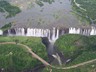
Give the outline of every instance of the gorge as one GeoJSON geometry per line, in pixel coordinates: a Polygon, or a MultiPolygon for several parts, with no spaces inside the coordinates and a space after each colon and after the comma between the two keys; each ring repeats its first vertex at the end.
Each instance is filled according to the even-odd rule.
{"type": "Polygon", "coordinates": [[[12,28],[4,31],[0,30],[0,35],[9,36],[23,36],[34,37],[38,37],[45,38],[46,37],[47,38],[49,43],[48,48],[48,53],[49,55],[53,55],[54,51],[54,44],[57,39],[62,35],[67,34],[78,34],[87,36],[92,35],[96,35],[96,28],[95,27],[85,28],[77,28],[73,27],[67,28],[63,28],[59,29],[61,28],[55,28],[55,27],[52,29],[45,29],[31,28],[12,28]]]}

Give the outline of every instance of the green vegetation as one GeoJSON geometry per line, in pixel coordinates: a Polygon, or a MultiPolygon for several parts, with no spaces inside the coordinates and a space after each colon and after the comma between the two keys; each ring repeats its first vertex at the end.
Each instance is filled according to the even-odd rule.
{"type": "MultiPolygon", "coordinates": [[[[96,36],[88,36],[90,37],[79,35],[68,34],[63,36],[62,36],[56,41],[55,46],[56,46],[58,50],[64,54],[64,57],[68,57],[72,59],[69,63],[63,64],[62,67],[67,67],[78,64],[84,62],[94,59],[96,59],[96,36]]],[[[52,72],[96,72],[96,61],[92,63],[86,65],[80,66],[76,68],[66,70],[58,69],[54,69],[53,67],[52,72]]],[[[47,67],[42,71],[45,72],[49,72],[50,70],[51,69],[47,67]]]]}
{"type": "Polygon", "coordinates": [[[83,50],[84,50],[87,45],[86,43],[87,41],[87,37],[86,36],[78,35],[65,35],[63,36],[62,36],[57,40],[55,44],[58,49],[59,50],[63,53],[65,57],[74,57],[72,56],[77,55],[81,53],[82,51],[83,50]]]}
{"type": "MultiPolygon", "coordinates": [[[[85,65],[77,67],[77,68],[65,70],[59,69],[55,69],[53,68],[51,72],[96,72],[96,62],[95,62],[85,65]]],[[[50,72],[50,69],[52,68],[47,67],[42,71],[45,72],[50,72]]]]}
{"type": "Polygon", "coordinates": [[[84,62],[94,59],[96,59],[96,51],[87,51],[89,52],[86,51],[81,54],[71,62],[68,64],[66,64],[66,66],[70,66],[78,64],[84,62]]]}
{"type": "Polygon", "coordinates": [[[7,23],[9,24],[6,24],[0,29],[4,31],[10,29],[12,25],[12,23],[7,23]]]}
{"type": "Polygon", "coordinates": [[[23,49],[24,48],[16,45],[7,44],[5,45],[0,45],[0,68],[3,68],[4,70],[4,72],[20,72],[25,70],[29,68],[30,66],[32,68],[35,64],[33,63],[37,61],[33,58],[31,56],[27,51],[23,49]]]}
{"type": "Polygon", "coordinates": [[[6,13],[6,18],[12,17],[21,12],[21,11],[18,7],[10,5],[7,1],[0,1],[0,12],[5,13],[6,13]]]}
{"type": "MultiPolygon", "coordinates": [[[[0,68],[4,68],[5,72],[20,72],[25,71],[29,69],[31,69],[40,64],[42,64],[42,63],[33,57],[32,59],[32,57],[27,51],[26,49],[17,45],[14,45],[8,44],[6,45],[0,45],[0,68]]],[[[0,42],[12,42],[21,43],[26,45],[32,48],[32,52],[33,51],[42,58],[46,60],[48,60],[48,59],[45,46],[43,45],[40,38],[26,37],[6,37],[0,36],[0,42]]]]}
{"type": "Polygon", "coordinates": [[[77,3],[74,2],[75,0],[72,0],[73,11],[78,17],[82,18],[83,22],[85,20],[89,22],[91,24],[96,24],[96,0],[76,0],[76,2],[77,3]],[[78,5],[76,5],[76,3],[80,5],[76,6],[78,5]],[[80,7],[81,7],[81,8],[80,9],[80,7]]]}
{"type": "Polygon", "coordinates": [[[96,57],[96,36],[88,36],[90,37],[79,35],[73,35],[69,34],[67,35],[61,36],[56,42],[55,44],[58,50],[64,54],[64,57],[68,57],[72,59],[72,63],[71,61],[68,65],[67,63],[68,66],[80,63],[90,60],[95,59],[96,57]]]}

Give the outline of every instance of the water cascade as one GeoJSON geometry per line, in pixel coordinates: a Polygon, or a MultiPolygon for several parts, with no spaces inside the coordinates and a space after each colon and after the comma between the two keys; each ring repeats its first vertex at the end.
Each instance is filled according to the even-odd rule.
{"type": "Polygon", "coordinates": [[[87,28],[78,28],[72,27],[65,29],[59,29],[54,27],[53,29],[45,29],[31,28],[16,28],[10,29],[6,31],[2,32],[4,31],[0,30],[0,35],[15,36],[26,36],[39,37],[43,37],[41,38],[47,37],[47,38],[50,43],[48,45],[48,49],[47,50],[49,55],[53,56],[56,60],[57,59],[59,64],[61,65],[61,60],[58,53],[55,55],[54,52],[54,45],[55,41],[59,38],[59,36],[66,34],[79,34],[88,36],[91,35],[96,35],[96,28],[95,27],[87,28]]]}
{"type": "Polygon", "coordinates": [[[69,34],[80,34],[80,28],[76,28],[78,29],[70,27],[69,30],[69,34]]]}
{"type": "Polygon", "coordinates": [[[4,31],[0,30],[0,35],[6,34],[4,33],[7,32],[6,35],[11,36],[27,36],[40,37],[47,37],[48,38],[50,42],[54,43],[59,37],[60,35],[60,31],[63,32],[65,32],[65,33],[62,33],[62,35],[67,34],[75,34],[88,35],[86,36],[92,35],[96,35],[96,28],[95,27],[87,28],[80,28],[70,27],[67,33],[66,34],[66,30],[67,29],[64,29],[60,30],[56,28],[55,27],[52,29],[45,29],[31,28],[25,28],[27,29],[23,28],[16,28],[10,29],[6,31],[2,32],[4,31]]]}
{"type": "Polygon", "coordinates": [[[23,28],[12,28],[14,29],[10,29],[6,31],[2,32],[2,30],[0,30],[0,35],[3,35],[4,34],[8,36],[27,36],[40,37],[47,37],[48,38],[50,42],[54,43],[59,37],[59,29],[54,28],[52,29],[45,29],[31,28],[25,28],[27,29],[23,28]],[[6,32],[8,33],[5,33],[6,32]]]}
{"type": "Polygon", "coordinates": [[[90,35],[96,35],[96,28],[94,27],[92,27],[92,29],[90,33],[90,35]]]}
{"type": "Polygon", "coordinates": [[[50,39],[50,31],[49,34],[49,38],[48,36],[49,42],[55,43],[55,42],[59,37],[59,29],[53,28],[52,33],[52,37],[50,39]]]}
{"type": "Polygon", "coordinates": [[[16,35],[17,36],[25,36],[25,32],[24,28],[17,28],[15,29],[16,35]]]}
{"type": "Polygon", "coordinates": [[[3,35],[3,31],[1,29],[0,31],[0,35],[3,35]]]}

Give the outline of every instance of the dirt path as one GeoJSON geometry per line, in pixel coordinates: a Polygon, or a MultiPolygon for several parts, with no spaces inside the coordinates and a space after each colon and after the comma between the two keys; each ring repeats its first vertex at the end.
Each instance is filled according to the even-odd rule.
{"type": "Polygon", "coordinates": [[[95,59],[81,63],[71,66],[67,67],[58,67],[52,66],[53,68],[58,69],[70,69],[75,68],[81,66],[88,64],[89,64],[96,61],[96,59],[95,59]]]}
{"type": "MultiPolygon", "coordinates": [[[[33,57],[37,59],[42,62],[45,66],[50,66],[50,64],[40,57],[31,50],[33,48],[30,48],[26,45],[18,43],[17,43],[17,45],[22,46],[28,50],[28,51],[32,56],[33,57]]],[[[2,42],[4,43],[0,43],[1,44],[16,44],[15,42],[2,42]]]]}
{"type": "MultiPolygon", "coordinates": [[[[49,66],[56,69],[70,69],[74,68],[88,64],[89,64],[96,61],[96,59],[95,59],[81,63],[71,66],[67,67],[56,67],[51,65],[43,59],[36,54],[31,50],[33,48],[31,48],[26,45],[18,43],[17,45],[25,47],[32,56],[33,57],[37,59],[42,62],[45,66],[49,66]]],[[[17,44],[14,42],[2,42],[4,43],[0,43],[1,44],[17,44]]]]}

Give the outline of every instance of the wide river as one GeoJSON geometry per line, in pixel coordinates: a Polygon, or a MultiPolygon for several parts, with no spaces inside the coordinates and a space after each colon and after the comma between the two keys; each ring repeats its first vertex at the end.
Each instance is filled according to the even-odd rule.
{"type": "Polygon", "coordinates": [[[32,27],[39,28],[44,28],[59,27],[72,27],[70,26],[77,27],[81,26],[85,23],[80,22],[76,16],[72,13],[72,8],[71,1],[69,0],[53,0],[55,1],[50,4],[47,2],[41,2],[45,5],[44,6],[40,6],[34,2],[32,1],[34,0],[29,0],[29,2],[26,0],[16,0],[18,1],[14,0],[16,1],[12,0],[9,0],[10,3],[15,5],[19,4],[21,9],[22,9],[22,12],[18,14],[14,17],[6,19],[5,20],[4,13],[0,13],[0,26],[1,26],[7,23],[11,22],[13,23],[13,27],[30,27],[34,28],[32,27]]]}

